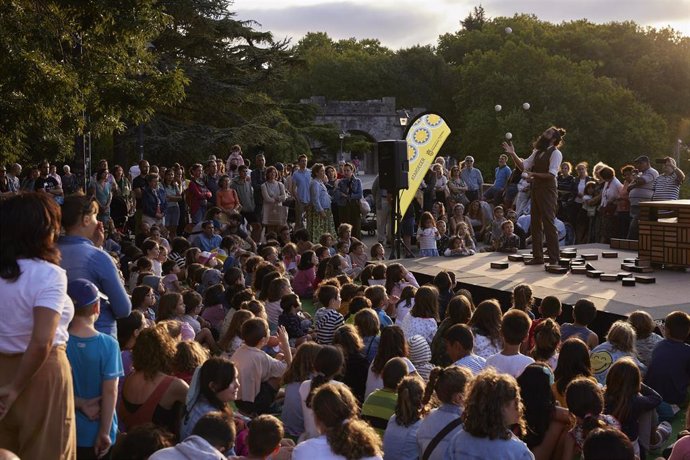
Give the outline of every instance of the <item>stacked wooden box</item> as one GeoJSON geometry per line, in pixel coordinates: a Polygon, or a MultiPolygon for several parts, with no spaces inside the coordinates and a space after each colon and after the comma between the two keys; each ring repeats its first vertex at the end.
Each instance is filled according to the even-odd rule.
{"type": "Polygon", "coordinates": [[[677,200],[673,201],[645,202],[640,203],[641,210],[639,221],[639,233],[638,248],[640,260],[651,264],[685,266],[690,267],[690,200],[677,200]],[[659,211],[666,211],[671,213],[659,216],[659,211]]]}

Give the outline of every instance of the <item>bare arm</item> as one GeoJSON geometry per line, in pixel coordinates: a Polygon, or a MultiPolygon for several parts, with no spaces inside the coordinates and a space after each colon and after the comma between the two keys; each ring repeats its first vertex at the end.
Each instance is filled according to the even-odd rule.
{"type": "Polygon", "coordinates": [[[59,313],[46,307],[37,306],[33,310],[33,326],[31,338],[28,346],[21,359],[20,365],[11,383],[0,388],[0,420],[7,414],[12,405],[31,379],[38,371],[45,362],[50,352],[60,317],[59,313]]]}
{"type": "Polygon", "coordinates": [[[99,432],[96,439],[96,443],[94,447],[96,455],[99,457],[106,453],[115,440],[110,440],[110,435],[117,396],[118,378],[103,381],[102,386],[101,406],[100,417],[99,432]]]}
{"type": "Polygon", "coordinates": [[[518,157],[513,146],[512,142],[508,143],[509,142],[503,142],[502,146],[504,150],[513,160],[517,168],[524,172],[524,168],[522,159],[518,157]]]}

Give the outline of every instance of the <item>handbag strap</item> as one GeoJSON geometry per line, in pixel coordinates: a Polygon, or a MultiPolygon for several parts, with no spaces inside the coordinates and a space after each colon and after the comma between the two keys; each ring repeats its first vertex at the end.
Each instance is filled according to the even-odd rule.
{"type": "Polygon", "coordinates": [[[443,439],[452,431],[459,426],[462,422],[462,418],[458,417],[449,423],[440,431],[436,435],[427,446],[423,453],[422,460],[428,460],[434,450],[443,439]]]}

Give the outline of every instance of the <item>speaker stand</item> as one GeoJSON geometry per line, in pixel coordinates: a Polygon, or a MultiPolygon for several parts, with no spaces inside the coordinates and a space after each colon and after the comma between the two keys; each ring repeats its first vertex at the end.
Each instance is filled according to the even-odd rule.
{"type": "Polygon", "coordinates": [[[393,197],[393,203],[391,217],[391,223],[395,230],[393,233],[394,238],[389,260],[401,258],[401,248],[406,249],[406,256],[409,254],[414,254],[412,250],[406,245],[401,235],[401,225],[402,217],[400,209],[400,190],[397,190],[393,197]]]}

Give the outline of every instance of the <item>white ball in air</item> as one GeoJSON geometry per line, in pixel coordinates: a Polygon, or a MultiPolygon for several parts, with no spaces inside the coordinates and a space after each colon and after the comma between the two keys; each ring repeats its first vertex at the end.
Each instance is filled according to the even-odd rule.
{"type": "Polygon", "coordinates": [[[531,106],[528,102],[526,102],[522,104],[522,106],[524,110],[529,110],[531,106]]]}
{"type": "Polygon", "coordinates": [[[497,104],[496,106],[495,104],[495,108],[494,106],[496,112],[500,112],[502,110],[502,106],[497,104]]]}
{"type": "Polygon", "coordinates": [[[512,32],[512,28],[510,27],[506,27],[505,29],[505,33],[507,34],[511,34],[512,32]]]}
{"type": "Polygon", "coordinates": [[[512,138],[512,133],[508,132],[505,135],[505,139],[507,140],[511,140],[512,138]]]}

